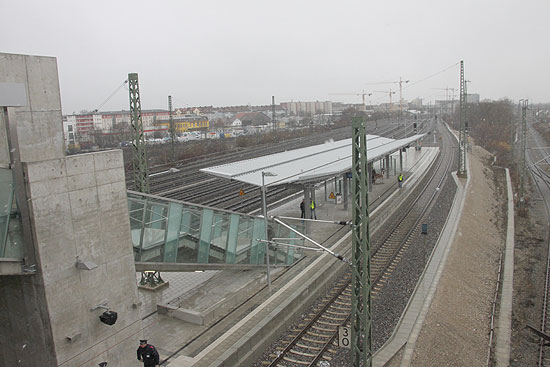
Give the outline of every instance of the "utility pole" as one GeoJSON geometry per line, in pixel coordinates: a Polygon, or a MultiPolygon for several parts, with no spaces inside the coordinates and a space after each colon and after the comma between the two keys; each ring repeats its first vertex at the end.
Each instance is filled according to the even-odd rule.
{"type": "Polygon", "coordinates": [[[173,118],[172,97],[168,96],[169,119],[170,132],[171,140],[171,147],[172,161],[176,161],[175,154],[175,144],[176,136],[174,123],[173,118]]]}
{"type": "Polygon", "coordinates": [[[526,117],[528,106],[528,100],[526,99],[519,102],[522,103],[522,116],[521,135],[520,168],[521,166],[520,177],[520,190],[519,197],[520,195],[519,205],[519,209],[524,209],[525,204],[524,191],[524,186],[526,174],[526,147],[527,143],[526,141],[527,137],[526,130],[527,132],[526,117]]]}
{"type": "Polygon", "coordinates": [[[399,101],[400,107],[400,115],[399,117],[401,121],[402,115],[402,85],[403,83],[407,83],[410,81],[408,80],[402,80],[401,76],[399,80],[400,96],[400,103],[399,101]]]}
{"type": "Polygon", "coordinates": [[[129,88],[130,110],[131,124],[133,131],[134,138],[132,144],[132,151],[133,155],[132,159],[134,182],[135,190],[144,193],[150,193],[147,166],[147,161],[144,135],[141,109],[141,105],[138,78],[138,73],[128,73],[129,88]]]}
{"type": "Polygon", "coordinates": [[[275,98],[276,97],[272,96],[272,122],[274,131],[278,130],[277,129],[275,117],[275,98]]]}
{"type": "Polygon", "coordinates": [[[352,192],[353,197],[352,210],[353,214],[352,243],[352,306],[351,319],[352,339],[351,343],[352,353],[352,366],[357,367],[372,367],[372,333],[370,256],[368,194],[368,179],[369,175],[367,161],[366,124],[363,118],[357,117],[352,120],[353,135],[352,192]]]}
{"type": "Polygon", "coordinates": [[[460,177],[467,177],[466,164],[466,130],[465,132],[466,109],[464,71],[464,64],[462,60],[460,63],[460,96],[459,117],[460,121],[459,140],[459,145],[458,170],[457,175],[460,177]]]}

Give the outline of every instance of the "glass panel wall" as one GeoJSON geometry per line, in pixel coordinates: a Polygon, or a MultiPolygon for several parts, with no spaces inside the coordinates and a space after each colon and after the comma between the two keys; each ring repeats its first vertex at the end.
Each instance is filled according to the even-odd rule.
{"type": "MultiPolygon", "coordinates": [[[[135,260],[141,262],[194,263],[241,264],[265,264],[266,245],[264,241],[264,222],[263,218],[198,205],[185,202],[161,198],[151,195],[128,191],[128,203],[135,260]]],[[[290,265],[302,256],[302,250],[291,246],[271,244],[269,249],[270,263],[280,265],[290,265]]],[[[285,243],[301,246],[304,242],[295,233],[270,220],[268,234],[269,238],[286,238],[285,243]]],[[[297,231],[304,232],[301,224],[297,231]]]]}
{"type": "Polygon", "coordinates": [[[24,257],[24,248],[23,244],[21,219],[17,207],[15,197],[15,188],[11,169],[0,168],[0,258],[13,258],[20,259],[24,257]]]}

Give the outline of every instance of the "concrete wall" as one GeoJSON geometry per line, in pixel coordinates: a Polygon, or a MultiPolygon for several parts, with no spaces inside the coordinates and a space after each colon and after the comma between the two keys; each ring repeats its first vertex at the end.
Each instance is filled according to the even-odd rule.
{"type": "Polygon", "coordinates": [[[0,366],[57,366],[54,349],[46,303],[44,288],[40,286],[41,276],[37,274],[32,276],[0,276],[0,366]]]}
{"type": "Polygon", "coordinates": [[[16,126],[19,138],[21,161],[27,162],[64,157],[61,104],[56,58],[0,53],[0,82],[11,83],[25,83],[28,105],[24,107],[9,108],[9,119],[16,126]]]}
{"type": "MultiPolygon", "coordinates": [[[[96,366],[104,360],[113,366],[132,366],[136,364],[135,353],[142,326],[139,308],[134,307],[138,298],[130,231],[122,153],[118,150],[65,157],[56,58],[6,54],[0,53],[0,82],[16,82],[25,84],[29,103],[26,107],[9,108],[10,127],[16,126],[30,214],[32,247],[36,258],[36,273],[31,275],[0,277],[0,366],[96,366]],[[105,301],[119,316],[115,325],[109,326],[98,321],[103,309],[89,310],[105,301]],[[92,261],[98,265],[94,270],[80,270],[75,267],[77,257],[84,261],[92,261]]],[[[0,133],[0,149],[6,147],[0,133]]]]}
{"type": "Polygon", "coordinates": [[[65,158],[25,164],[26,168],[34,231],[43,278],[57,360],[60,366],[97,366],[99,362],[106,361],[115,366],[129,366],[134,364],[136,342],[141,334],[141,320],[139,309],[132,307],[138,300],[123,164],[122,150],[110,151],[70,156],[65,158]],[[112,327],[101,323],[97,317],[106,310],[89,310],[106,300],[110,308],[119,314],[118,321],[112,327]],[[75,267],[77,256],[83,261],[93,261],[98,267],[92,270],[80,270],[75,267]]]}

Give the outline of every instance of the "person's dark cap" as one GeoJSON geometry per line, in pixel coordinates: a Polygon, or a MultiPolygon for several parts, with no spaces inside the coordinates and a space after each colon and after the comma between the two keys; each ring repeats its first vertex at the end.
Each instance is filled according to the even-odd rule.
{"type": "Polygon", "coordinates": [[[140,339],[140,344],[143,343],[147,343],[147,340],[143,339],[141,341],[140,339]]]}

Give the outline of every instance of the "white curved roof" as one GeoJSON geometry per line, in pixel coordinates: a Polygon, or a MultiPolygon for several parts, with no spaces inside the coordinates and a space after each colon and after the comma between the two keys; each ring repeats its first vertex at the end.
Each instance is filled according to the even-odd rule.
{"type": "MultiPolygon", "coordinates": [[[[262,172],[265,172],[265,186],[293,183],[304,183],[335,176],[350,171],[352,166],[352,138],[338,141],[332,141],[322,144],[265,156],[202,169],[200,171],[220,177],[238,181],[262,187],[262,172]]],[[[423,137],[424,133],[407,138],[397,140],[373,135],[367,135],[367,158],[369,162],[379,159],[400,149],[407,146],[423,137]]]]}

